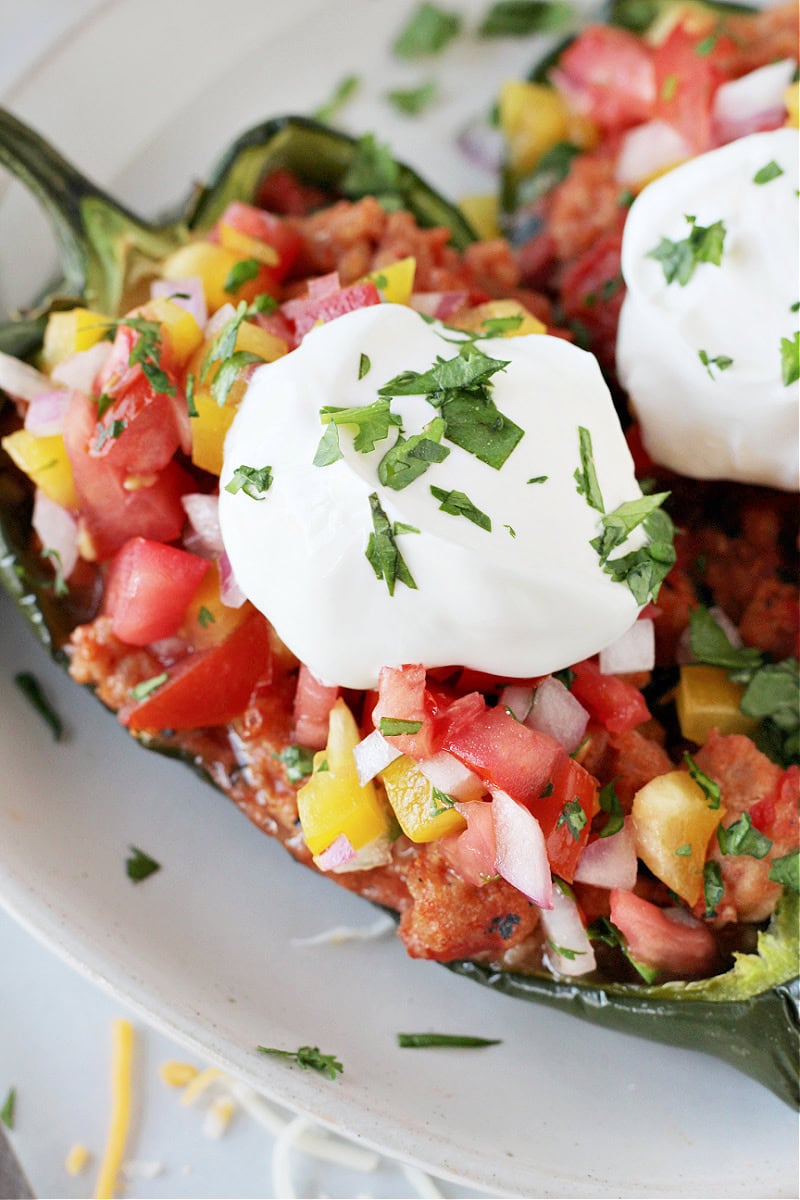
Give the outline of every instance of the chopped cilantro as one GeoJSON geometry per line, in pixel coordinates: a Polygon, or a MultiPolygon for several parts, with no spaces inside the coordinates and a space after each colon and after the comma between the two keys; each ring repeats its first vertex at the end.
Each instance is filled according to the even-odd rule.
{"type": "Polygon", "coordinates": [[[686,751],[684,758],[691,778],[702,790],[708,802],[708,809],[715,810],[720,809],[721,795],[719,784],[699,768],[692,756],[686,751]]]}
{"type": "Polygon", "coordinates": [[[189,372],[186,377],[185,386],[185,394],[188,417],[195,418],[199,417],[199,413],[196,406],[195,399],[195,375],[189,372]]]}
{"type": "Polygon", "coordinates": [[[784,169],[774,160],[772,160],[757,171],[753,178],[753,182],[758,185],[763,185],[784,174],[784,169]]]}
{"type": "Polygon", "coordinates": [[[406,734],[416,734],[422,727],[423,721],[412,721],[388,717],[381,717],[379,721],[379,730],[382,735],[387,736],[398,736],[406,734]]]}
{"type": "Polygon", "coordinates": [[[578,841],[583,830],[588,823],[588,819],[577,797],[565,803],[556,823],[556,828],[566,827],[574,841],[578,841]]]}
{"type": "Polygon", "coordinates": [[[793,303],[790,307],[790,312],[795,313],[800,311],[800,300],[793,303]]]}
{"type": "Polygon", "coordinates": [[[719,38],[719,33],[714,33],[702,39],[694,45],[694,52],[700,57],[708,57],[716,45],[719,38]]]}
{"type": "Polygon", "coordinates": [[[772,861],[769,879],[794,892],[800,892],[800,851],[796,850],[772,861]]]}
{"type": "Polygon", "coordinates": [[[100,431],[92,448],[95,452],[99,452],[109,440],[117,440],[127,427],[127,419],[114,419],[107,425],[100,424],[100,431]]]}
{"type": "Polygon", "coordinates": [[[132,699],[139,703],[169,680],[169,673],[165,671],[157,675],[143,681],[131,688],[129,693],[132,699]]]}
{"type": "Polygon", "coordinates": [[[126,872],[129,879],[135,883],[141,882],[160,870],[161,866],[157,861],[135,846],[130,846],[131,855],[126,859],[126,872]]]}
{"type": "Polygon", "coordinates": [[[359,380],[363,379],[368,373],[371,368],[371,361],[368,355],[361,352],[359,361],[358,376],[359,380]]]}
{"type": "Polygon", "coordinates": [[[16,1089],[11,1086],[0,1111],[0,1120],[6,1128],[10,1130],[14,1129],[16,1103],[16,1089]]]}
{"type": "Polygon", "coordinates": [[[704,915],[708,920],[717,915],[717,907],[724,893],[724,886],[720,866],[716,861],[711,860],[705,863],[703,873],[705,909],[704,915]]]}
{"type": "Polygon", "coordinates": [[[440,416],[432,420],[421,433],[412,436],[407,439],[400,435],[395,444],[384,456],[378,466],[378,476],[381,483],[394,490],[401,490],[426,471],[431,464],[442,462],[450,453],[449,449],[440,445],[446,424],[440,416]]]}
{"type": "Polygon", "coordinates": [[[17,687],[28,700],[49,727],[55,741],[61,740],[64,730],[63,722],[47,698],[37,678],[31,672],[20,672],[14,675],[14,681],[17,687]]]}
{"type": "Polygon", "coordinates": [[[439,506],[440,510],[452,515],[464,517],[481,528],[490,532],[492,527],[490,517],[475,506],[463,492],[455,490],[450,491],[431,485],[430,490],[434,498],[440,502],[439,506]]]}
{"type": "Polygon", "coordinates": [[[330,422],[326,427],[318,445],[313,461],[313,466],[322,467],[330,465],[343,457],[339,442],[339,432],[336,423],[330,422]]]}
{"type": "Polygon", "coordinates": [[[467,1048],[488,1046],[501,1044],[501,1039],[490,1039],[469,1035],[455,1035],[435,1033],[397,1033],[397,1045],[402,1048],[457,1047],[467,1048]]]}
{"type": "Polygon", "coordinates": [[[536,34],[557,32],[570,23],[573,15],[572,5],[562,0],[495,0],[484,17],[478,29],[479,36],[486,37],[506,36],[517,37],[526,37],[536,34]]]}
{"type": "Polygon", "coordinates": [[[314,111],[313,115],[315,119],[323,123],[330,123],[344,105],[357,91],[360,85],[360,81],[357,75],[352,74],[345,77],[337,84],[328,100],[314,111]]]}
{"type": "Polygon", "coordinates": [[[455,803],[453,797],[432,785],[430,816],[434,817],[452,809],[455,803]]]}
{"type": "Polygon", "coordinates": [[[753,826],[749,812],[744,812],[740,818],[727,827],[719,826],[717,830],[717,839],[722,855],[742,855],[762,859],[767,856],[772,847],[772,841],[753,826]]]}
{"type": "Polygon", "coordinates": [[[777,663],[767,663],[761,666],[748,682],[739,706],[743,713],[762,722],[755,740],[762,750],[783,766],[788,766],[800,757],[800,707],[797,702],[800,691],[800,667],[797,659],[789,658],[777,663]]]}
{"type": "Polygon", "coordinates": [[[425,0],[412,13],[393,43],[392,50],[397,57],[406,59],[438,54],[459,33],[461,26],[461,18],[458,13],[447,11],[425,0]]]}
{"type": "Polygon", "coordinates": [[[517,535],[515,529],[509,524],[504,524],[503,528],[504,527],[508,532],[511,537],[515,539],[517,535]]]}
{"type": "Polygon", "coordinates": [[[641,962],[633,957],[630,953],[625,939],[621,932],[608,918],[598,917],[587,929],[587,933],[591,941],[599,941],[620,950],[631,965],[648,985],[654,983],[658,975],[658,969],[641,962]]]}
{"type": "Polygon", "coordinates": [[[332,1080],[343,1072],[343,1064],[333,1055],[328,1055],[321,1053],[318,1047],[302,1046],[295,1051],[283,1050],[259,1045],[255,1048],[261,1054],[283,1058],[296,1064],[302,1068],[314,1070],[332,1080]]]}
{"type": "Polygon", "coordinates": [[[40,556],[50,562],[54,571],[53,590],[55,596],[61,598],[69,595],[69,589],[63,571],[63,567],[60,552],[54,549],[46,547],[41,552],[40,556]]]}
{"type": "Polygon", "coordinates": [[[709,610],[703,606],[699,606],[689,612],[689,636],[692,655],[699,662],[735,671],[743,670],[749,671],[759,668],[764,658],[756,648],[738,648],[733,646],[724,630],[720,627],[709,610]]]}
{"type": "Polygon", "coordinates": [[[477,337],[484,338],[504,337],[514,333],[519,329],[523,321],[523,317],[520,313],[503,317],[489,317],[484,320],[477,337]]]}
{"type": "Polygon", "coordinates": [[[138,363],[155,392],[175,396],[176,388],[161,365],[162,342],[161,337],[161,326],[158,322],[139,317],[127,317],[108,323],[106,327],[110,330],[115,330],[123,326],[132,330],[139,335],[133,344],[129,353],[128,365],[133,366],[138,363]]]}
{"type": "Polygon", "coordinates": [[[396,89],[390,90],[385,93],[386,100],[398,111],[409,116],[414,116],[418,115],[431,105],[436,98],[438,90],[436,84],[431,80],[414,88],[408,89],[396,89]]]}
{"type": "Polygon", "coordinates": [[[258,276],[262,264],[256,258],[242,259],[233,265],[223,285],[223,290],[231,295],[235,295],[246,283],[251,281],[258,276]]]}
{"type": "Polygon", "coordinates": [[[667,103],[673,100],[677,92],[679,80],[676,74],[673,73],[666,76],[662,82],[660,99],[667,103]]]}
{"type": "Polygon", "coordinates": [[[548,481],[549,476],[545,475],[533,477],[526,480],[527,484],[539,484],[548,481]]]}
{"type": "Polygon", "coordinates": [[[603,530],[602,534],[591,540],[591,544],[598,554],[602,565],[605,565],[612,551],[621,545],[635,528],[646,522],[647,518],[662,505],[669,495],[668,491],[653,495],[642,496],[632,501],[624,502],[610,513],[603,513],[601,520],[603,530]]]}
{"type": "Polygon", "coordinates": [[[385,208],[398,208],[402,206],[400,169],[389,148],[380,142],[371,134],[367,134],[359,139],[347,170],[339,183],[340,190],[352,201],[373,194],[385,208]]]}
{"type": "Polygon", "coordinates": [[[789,386],[796,382],[800,379],[800,332],[796,332],[792,338],[781,338],[780,346],[782,379],[785,386],[789,386]]]}
{"type": "Polygon", "coordinates": [[[575,961],[577,957],[584,955],[586,951],[579,951],[558,945],[548,936],[547,943],[556,954],[568,961],[575,961]]]}
{"type": "Polygon", "coordinates": [[[635,199],[635,193],[629,189],[624,189],[618,194],[617,203],[618,207],[623,208],[629,208],[633,203],[635,199]]]}
{"type": "Polygon", "coordinates": [[[607,815],[607,821],[599,833],[600,838],[610,837],[621,831],[624,825],[624,810],[615,789],[615,779],[601,787],[598,798],[600,810],[607,815]]]}
{"type": "Polygon", "coordinates": [[[210,390],[219,407],[223,407],[226,403],[232,386],[238,379],[243,368],[251,365],[260,364],[264,361],[262,357],[249,351],[242,350],[233,353],[221,363],[217,372],[211,384],[210,390]]]}
{"type": "Polygon", "coordinates": [[[718,355],[712,358],[708,354],[706,350],[702,349],[697,352],[701,363],[702,363],[711,379],[715,379],[712,368],[716,367],[719,372],[723,372],[733,365],[734,359],[725,355],[718,355]]]}
{"type": "Polygon", "coordinates": [[[390,427],[402,425],[400,416],[390,411],[391,400],[382,396],[370,405],[349,408],[323,407],[320,411],[320,417],[323,423],[331,422],[338,426],[343,425],[356,426],[357,430],[354,440],[354,447],[358,452],[365,453],[373,451],[376,442],[387,439],[390,427]]]}
{"type": "Polygon", "coordinates": [[[604,503],[597,476],[594,462],[591,435],[588,429],[582,426],[578,426],[579,442],[580,466],[574,473],[578,493],[585,496],[588,505],[601,513],[605,512],[604,503]]]}
{"type": "Polygon", "coordinates": [[[374,532],[370,534],[365,554],[378,579],[385,581],[390,595],[394,595],[395,586],[398,581],[415,590],[417,586],[396,544],[396,537],[398,533],[411,531],[409,527],[392,526],[380,504],[377,494],[373,492],[369,498],[374,532]]]}
{"type": "Polygon", "coordinates": [[[299,744],[292,744],[276,755],[285,766],[288,780],[293,783],[299,782],[312,774],[314,751],[299,744]]]}
{"type": "Polygon", "coordinates": [[[679,241],[673,241],[663,237],[658,245],[647,256],[660,262],[667,284],[677,281],[683,287],[690,281],[698,264],[707,263],[718,266],[721,264],[726,230],[723,221],[718,221],[707,227],[697,226],[695,217],[687,215],[685,219],[690,224],[690,232],[687,238],[679,241]]]}
{"type": "Polygon", "coordinates": [[[272,473],[272,468],[268,466],[257,468],[241,464],[235,471],[231,479],[225,486],[226,491],[234,495],[243,490],[245,495],[255,500],[262,501],[273,482],[272,473]]]}
{"type": "Polygon", "coordinates": [[[676,849],[673,853],[677,856],[686,857],[690,857],[692,853],[692,847],[690,843],[685,843],[676,849]]]}
{"type": "Polygon", "coordinates": [[[108,410],[115,402],[115,397],[104,392],[103,391],[97,399],[96,403],[98,420],[103,417],[108,410]]]}
{"type": "Polygon", "coordinates": [[[670,517],[661,508],[652,511],[644,520],[643,527],[649,539],[648,544],[623,556],[605,561],[603,569],[616,582],[625,582],[639,606],[644,606],[651,599],[656,600],[662,583],[675,563],[676,555],[673,543],[674,527],[670,517]]]}
{"type": "Polygon", "coordinates": [[[211,611],[205,606],[201,606],[198,611],[198,622],[202,628],[205,628],[212,624],[216,623],[216,619],[211,611]]]}

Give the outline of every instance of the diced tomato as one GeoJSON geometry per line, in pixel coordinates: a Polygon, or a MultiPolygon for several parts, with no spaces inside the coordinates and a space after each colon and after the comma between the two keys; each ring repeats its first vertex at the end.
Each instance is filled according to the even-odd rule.
{"type": "Polygon", "coordinates": [[[679,977],[705,976],[712,972],[717,962],[717,949],[713,932],[706,926],[693,921],[687,916],[681,920],[673,920],[659,907],[629,891],[613,889],[610,894],[610,909],[611,921],[623,935],[632,958],[667,975],[679,977]]]}
{"type": "Polygon", "coordinates": [[[294,349],[299,342],[293,325],[279,310],[271,313],[257,313],[254,319],[256,324],[273,336],[283,340],[289,349],[294,349]]]}
{"type": "Polygon", "coordinates": [[[528,806],[539,822],[545,838],[548,856],[553,872],[571,884],[579,857],[588,842],[593,817],[598,810],[598,783],[579,763],[564,755],[556,761],[551,779],[552,789],[546,788],[549,794],[529,802],[528,806]]]}
{"type": "Polygon", "coordinates": [[[299,340],[319,323],[325,323],[354,310],[380,303],[380,296],[376,285],[370,281],[351,285],[332,294],[317,299],[301,298],[288,301],[283,305],[281,310],[286,318],[294,324],[295,338],[299,340]]]}
{"type": "Polygon", "coordinates": [[[571,687],[572,693],[589,712],[591,716],[612,733],[621,733],[635,728],[651,717],[642,693],[632,684],[614,675],[601,674],[598,664],[592,660],[586,660],[573,666],[574,677],[571,687]]]}
{"type": "Polygon", "coordinates": [[[650,51],[640,38],[620,27],[588,26],[562,54],[554,77],[567,98],[581,113],[605,130],[621,129],[648,119],[655,96],[655,77],[650,51]]]}
{"type": "Polygon", "coordinates": [[[327,200],[325,192],[317,188],[302,184],[294,173],[286,169],[280,168],[268,174],[259,186],[257,200],[262,207],[276,213],[288,216],[305,216],[314,209],[322,206],[327,200]]]}
{"type": "Polygon", "coordinates": [[[160,542],[170,542],[179,537],[186,519],[181,500],[183,494],[196,490],[196,481],[174,462],[170,462],[147,486],[125,487],[126,476],[109,457],[98,458],[91,455],[89,448],[96,429],[96,405],[79,393],[73,393],[65,418],[64,439],[80,504],[81,528],[91,543],[85,556],[103,560],[113,556],[130,537],[138,535],[160,542]]]}
{"type": "Polygon", "coordinates": [[[570,263],[563,271],[560,289],[564,313],[569,317],[580,321],[588,335],[592,351],[605,363],[613,366],[619,317],[625,293],[620,264],[624,215],[621,211],[617,227],[597,237],[589,248],[570,263]]]}
{"type": "Polygon", "coordinates": [[[289,272],[298,256],[302,243],[301,236],[293,226],[280,217],[249,204],[239,201],[232,201],[226,208],[220,220],[239,232],[258,240],[273,248],[278,256],[278,263],[269,269],[277,282],[281,282],[289,272]]]}
{"type": "Polygon", "coordinates": [[[426,673],[423,665],[411,664],[400,668],[384,667],[380,672],[378,685],[379,697],[373,711],[373,721],[375,728],[380,729],[382,719],[421,723],[421,727],[417,732],[391,736],[391,743],[403,752],[418,760],[430,757],[438,747],[434,747],[434,728],[432,719],[434,707],[433,696],[426,690],[426,673]]]}
{"type": "Polygon", "coordinates": [[[305,665],[301,665],[298,680],[294,703],[294,736],[299,744],[315,750],[324,748],[327,743],[330,711],[339,696],[340,691],[338,687],[325,685],[319,681],[305,665]]]}
{"type": "Polygon", "coordinates": [[[501,708],[488,709],[473,721],[446,734],[443,740],[444,747],[477,774],[489,787],[501,789],[517,800],[527,803],[537,798],[545,788],[560,758],[566,756],[563,747],[554,738],[521,724],[501,708]]]}
{"type": "Polygon", "coordinates": [[[800,767],[793,765],[785,770],[772,789],[748,810],[753,824],[757,829],[781,845],[796,845],[798,838],[798,804],[800,800],[800,767]]]}
{"type": "Polygon", "coordinates": [[[655,89],[653,117],[671,125],[698,154],[706,151],[711,145],[711,115],[713,94],[722,79],[709,55],[700,55],[697,51],[698,38],[688,33],[680,23],[654,51],[655,89]]]}
{"type": "Polygon", "coordinates": [[[447,738],[458,736],[460,732],[481,716],[486,709],[486,702],[483,695],[477,691],[473,691],[452,701],[443,696],[435,698],[435,709],[434,718],[436,729],[436,747],[438,750],[447,738]]]}
{"type": "Polygon", "coordinates": [[[166,342],[162,343],[159,353],[159,365],[165,373],[167,386],[173,391],[172,395],[156,391],[146,376],[140,363],[129,364],[130,355],[141,334],[127,325],[120,325],[117,329],[111,354],[95,380],[94,391],[112,400],[97,423],[94,435],[89,441],[89,453],[94,457],[106,457],[119,470],[134,475],[147,475],[160,470],[169,463],[182,441],[182,425],[177,407],[185,404],[166,342]]]}
{"type": "Polygon", "coordinates": [[[468,828],[459,834],[441,839],[440,845],[452,869],[464,880],[477,886],[481,886],[497,875],[495,863],[496,855],[496,843],[491,802],[476,801],[462,807],[468,828]]]}
{"type": "Polygon", "coordinates": [[[187,608],[210,564],[205,560],[184,550],[141,537],[134,537],[123,546],[111,564],[104,597],[105,612],[111,616],[113,634],[126,644],[142,646],[176,634],[182,623],[187,608]]]}
{"type": "Polygon", "coordinates": [[[243,713],[257,685],[270,682],[272,674],[269,627],[261,614],[254,612],[226,640],[214,648],[190,654],[167,672],[168,679],[137,705],[120,711],[118,719],[132,730],[192,729],[225,724],[243,713]]]}

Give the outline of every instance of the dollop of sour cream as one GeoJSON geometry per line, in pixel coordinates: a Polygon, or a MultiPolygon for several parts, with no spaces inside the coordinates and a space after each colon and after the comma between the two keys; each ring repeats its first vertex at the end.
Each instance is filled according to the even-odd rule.
{"type": "Polygon", "coordinates": [[[798,389],[790,368],[800,325],[798,314],[798,134],[790,128],[747,136],[683,164],[645,187],[630,209],[623,236],[622,273],[628,290],[621,313],[617,346],[617,370],[641,424],[645,447],[656,461],[694,478],[731,480],[791,490],[798,488],[798,389]],[[698,260],[688,281],[667,280],[662,262],[651,254],[665,239],[677,245],[691,235],[690,215],[700,230],[722,223],[724,234],[719,264],[698,260]]]}
{"type": "MultiPolygon", "coordinates": [[[[389,401],[394,423],[370,451],[355,447],[360,425],[337,424],[340,458],[315,466],[332,455],[318,452],[322,437],[335,437],[321,417],[323,406],[364,409],[379,400],[379,389],[403,372],[429,372],[438,359],[458,358],[462,336],[401,306],[386,303],[352,312],[309,333],[296,351],[256,370],[226,441],[220,496],[221,534],[239,585],[290,648],[323,682],[356,688],[375,687],[381,667],[423,662],[428,667],[456,664],[515,678],[546,674],[586,657],[615,640],[635,622],[639,608],[629,588],[606,575],[590,542],[601,530],[601,515],[578,490],[574,473],[581,470],[580,427],[591,434],[594,466],[606,511],[641,496],[622,431],[595,358],[563,340],[543,335],[481,339],[473,344],[482,354],[506,364],[491,375],[490,396],[500,414],[524,432],[499,469],[443,436],[438,444],[448,452],[400,490],[381,484],[378,465],[399,438],[436,430],[440,412],[424,394],[393,395],[389,401]],[[273,470],[268,490],[226,490],[242,465],[273,470]],[[392,591],[372,564],[396,550],[402,560],[392,591]],[[442,508],[442,496],[461,492],[482,521],[442,508]]],[[[617,553],[642,546],[645,536],[636,528],[617,553]]]]}

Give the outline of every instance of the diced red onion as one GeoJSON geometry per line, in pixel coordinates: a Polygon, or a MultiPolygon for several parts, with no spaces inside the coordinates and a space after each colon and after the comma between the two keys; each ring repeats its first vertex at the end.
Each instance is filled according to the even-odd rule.
{"type": "Polygon", "coordinates": [[[0,351],[0,388],[15,400],[30,401],[39,395],[53,390],[53,384],[50,378],[29,365],[6,353],[0,351]]]}
{"type": "Polygon", "coordinates": [[[617,833],[589,842],[578,860],[574,876],[575,881],[603,888],[617,888],[632,890],[636,882],[638,869],[635,836],[632,822],[628,819],[617,833]]]}
{"type": "Polygon", "coordinates": [[[424,315],[441,320],[445,320],[469,302],[469,291],[448,291],[446,292],[414,292],[409,299],[409,305],[416,311],[424,315]]]}
{"type": "Polygon", "coordinates": [[[208,319],[207,304],[202,282],[199,276],[192,276],[178,280],[154,280],[151,284],[151,294],[153,298],[164,297],[168,298],[191,314],[197,321],[201,329],[205,326],[208,319]]]}
{"type": "Polygon", "coordinates": [[[625,186],[632,186],[643,183],[655,174],[679,163],[692,156],[692,147],[674,127],[663,121],[655,120],[636,126],[624,134],[614,173],[616,181],[625,186]]]}
{"type": "Polygon", "coordinates": [[[648,618],[640,619],[615,641],[599,653],[599,666],[601,674],[619,674],[652,670],[655,664],[655,639],[654,622],[648,618]]]}
{"type": "Polygon", "coordinates": [[[504,152],[504,140],[500,129],[483,118],[477,118],[468,124],[457,137],[457,145],[468,161],[489,172],[496,173],[501,168],[504,152]]]}
{"type": "Polygon", "coordinates": [[[402,755],[402,751],[389,743],[377,729],[365,737],[354,749],[353,754],[355,760],[359,781],[362,787],[392,762],[402,755]]]}
{"type": "Polygon", "coordinates": [[[24,426],[27,431],[38,437],[52,436],[62,433],[65,414],[73,393],[62,388],[37,394],[30,401],[26,412],[24,426]]]}
{"type": "Polygon", "coordinates": [[[338,271],[334,271],[325,275],[309,279],[307,295],[305,299],[312,300],[319,300],[324,298],[333,294],[341,289],[341,285],[338,271]]]}
{"type": "Polygon", "coordinates": [[[39,488],[35,493],[32,524],[42,544],[43,550],[52,550],[58,554],[63,578],[68,579],[77,564],[78,558],[78,527],[76,518],[66,509],[56,503],[43,493],[39,488]]]}
{"type": "Polygon", "coordinates": [[[221,307],[209,318],[204,327],[204,338],[209,339],[215,337],[222,329],[232,317],[236,316],[236,309],[232,304],[226,303],[221,307]]]}
{"type": "Polygon", "coordinates": [[[342,832],[324,852],[314,857],[314,863],[322,871],[336,871],[351,862],[356,857],[356,852],[346,835],[342,832]]]}
{"type": "Polygon", "coordinates": [[[512,685],[504,688],[501,692],[499,698],[499,705],[509,710],[520,723],[524,723],[530,714],[534,703],[534,689],[529,686],[512,685]]]}
{"type": "Polygon", "coordinates": [[[172,636],[160,639],[151,644],[150,648],[163,665],[171,665],[186,656],[187,646],[186,640],[178,636],[172,636]]]}
{"type": "Polygon", "coordinates": [[[541,924],[548,940],[546,957],[550,965],[558,974],[569,977],[578,977],[592,972],[596,966],[595,953],[586,931],[579,909],[573,897],[556,885],[553,890],[552,908],[540,912],[541,924]]]}
{"type": "Polygon", "coordinates": [[[569,754],[580,745],[585,733],[589,719],[589,713],[560,681],[551,676],[543,680],[536,690],[533,707],[524,722],[528,727],[550,735],[562,744],[569,754]]]}
{"type": "Polygon", "coordinates": [[[183,539],[185,547],[201,557],[212,558],[224,551],[219,522],[218,496],[202,493],[187,493],[182,498],[182,504],[186,513],[190,527],[183,539]]]}
{"type": "Polygon", "coordinates": [[[240,608],[245,602],[247,598],[236,581],[227,553],[223,551],[218,558],[218,563],[220,574],[220,598],[225,607],[240,608]]]}
{"type": "Polygon", "coordinates": [[[692,930],[708,928],[702,920],[694,916],[694,914],[687,909],[678,906],[661,909],[663,916],[675,924],[692,930]]]}
{"type": "Polygon", "coordinates": [[[111,341],[103,340],[86,349],[69,355],[55,366],[51,373],[51,380],[69,389],[89,395],[93,392],[95,378],[104,366],[113,349],[111,341]]]}
{"type": "Polygon", "coordinates": [[[506,793],[498,790],[493,793],[492,809],[497,851],[496,867],[499,874],[537,905],[547,910],[553,905],[553,885],[544,837],[539,823],[529,810],[506,793]]]}
{"type": "Polygon", "coordinates": [[[726,141],[750,132],[777,126],[783,124],[786,109],[784,94],[790,83],[798,64],[792,59],[784,59],[754,70],[739,78],[722,84],[715,92],[712,107],[712,120],[726,141]],[[766,115],[779,114],[775,126],[760,124],[766,115]]]}
{"type": "Polygon", "coordinates": [[[485,791],[484,785],[477,775],[447,751],[442,751],[432,757],[418,762],[419,768],[436,788],[459,801],[468,802],[480,800],[485,791]]]}

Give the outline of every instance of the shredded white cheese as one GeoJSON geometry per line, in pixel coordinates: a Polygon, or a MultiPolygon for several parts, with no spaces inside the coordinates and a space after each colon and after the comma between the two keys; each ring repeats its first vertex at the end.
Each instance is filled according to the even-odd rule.
{"type": "Polygon", "coordinates": [[[363,927],[337,926],[308,937],[291,939],[291,944],[295,946],[308,947],[341,944],[351,941],[366,941],[377,940],[394,931],[395,923],[392,918],[387,915],[381,915],[370,925],[363,927]]]}

